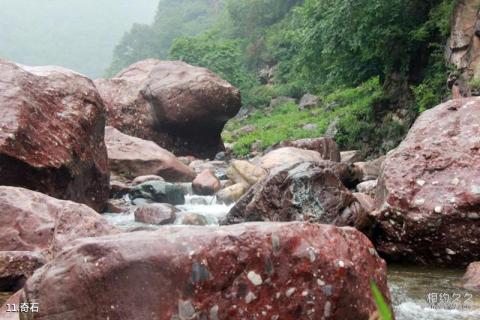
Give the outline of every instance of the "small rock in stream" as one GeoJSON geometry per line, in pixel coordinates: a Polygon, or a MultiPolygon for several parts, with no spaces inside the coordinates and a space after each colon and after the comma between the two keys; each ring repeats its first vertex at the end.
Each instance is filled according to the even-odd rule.
{"type": "Polygon", "coordinates": [[[178,185],[160,181],[150,181],[139,185],[133,188],[129,195],[132,200],[139,198],[150,200],[154,202],[161,203],[168,203],[174,205],[180,205],[185,203],[185,199],[184,195],[185,191],[182,187],[178,185]]]}
{"type": "Polygon", "coordinates": [[[134,213],[135,217],[135,221],[145,223],[147,224],[160,225],[170,224],[174,222],[176,218],[176,213],[178,210],[173,206],[169,204],[164,204],[154,203],[145,205],[136,209],[134,213]]]}
{"type": "Polygon", "coordinates": [[[208,225],[208,221],[206,217],[202,215],[195,213],[184,213],[186,214],[182,214],[182,215],[177,222],[179,224],[187,225],[202,226],[208,225]]]}

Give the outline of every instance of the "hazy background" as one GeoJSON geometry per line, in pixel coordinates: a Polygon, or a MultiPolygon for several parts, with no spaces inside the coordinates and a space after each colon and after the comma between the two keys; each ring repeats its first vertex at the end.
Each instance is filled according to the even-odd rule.
{"type": "Polygon", "coordinates": [[[0,57],[29,65],[59,65],[70,68],[94,78],[101,77],[111,62],[114,47],[118,44],[124,33],[131,29],[133,23],[151,23],[156,13],[158,0],[0,0],[0,57]]]}

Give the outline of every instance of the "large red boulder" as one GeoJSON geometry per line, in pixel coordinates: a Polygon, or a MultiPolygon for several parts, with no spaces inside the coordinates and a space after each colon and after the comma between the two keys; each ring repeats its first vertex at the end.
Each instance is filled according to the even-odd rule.
{"type": "Polygon", "coordinates": [[[112,127],[106,127],[105,136],[105,140],[107,148],[110,167],[113,172],[124,177],[132,179],[142,176],[151,175],[158,175],[168,181],[177,182],[191,182],[195,177],[194,171],[177,159],[173,154],[157,145],[156,143],[138,138],[126,135],[112,127]]]}
{"type": "Polygon", "coordinates": [[[386,264],[377,254],[368,238],[354,229],[315,224],[295,223],[260,223],[220,227],[166,227],[158,231],[140,232],[81,240],[33,275],[27,282],[21,300],[28,303],[34,301],[41,306],[39,313],[29,314],[29,319],[61,319],[78,320],[101,319],[160,320],[183,319],[279,319],[285,320],[308,319],[337,319],[348,320],[367,319],[377,310],[370,289],[370,281],[374,280],[389,302],[390,296],[387,285],[386,264]]]}
{"type": "Polygon", "coordinates": [[[237,113],[241,105],[240,93],[237,89],[205,68],[195,67],[179,61],[162,61],[151,59],[136,63],[119,73],[115,78],[97,80],[96,84],[107,106],[108,112],[108,124],[127,134],[155,142],[164,148],[173,152],[177,155],[190,155],[213,158],[217,152],[225,149],[220,135],[226,122],[237,113]]]}
{"type": "Polygon", "coordinates": [[[30,67],[22,66],[0,59],[0,185],[19,186],[45,193],[54,197],[84,203],[99,211],[105,207],[109,194],[109,175],[107,154],[104,142],[105,112],[103,102],[91,80],[72,71],[56,67],[30,67]]]}
{"type": "Polygon", "coordinates": [[[48,259],[53,257],[70,241],[78,238],[105,235],[118,232],[116,228],[112,226],[97,213],[87,206],[69,201],[58,200],[40,193],[21,188],[0,186],[0,251],[33,251],[41,253],[48,259]]]}
{"type": "Polygon", "coordinates": [[[287,165],[276,168],[263,180],[254,185],[235,205],[230,211],[223,223],[229,224],[253,221],[302,221],[355,226],[360,229],[366,229],[370,226],[368,213],[354,196],[343,184],[339,176],[343,168],[342,164],[324,160],[322,163],[307,162],[287,165]]]}
{"type": "Polygon", "coordinates": [[[378,251],[390,260],[407,261],[425,264],[446,265],[464,265],[472,261],[480,260],[480,170],[480,98],[469,98],[449,101],[423,113],[416,122],[405,139],[397,149],[387,155],[378,184],[376,196],[377,226],[375,233],[375,240],[378,251]]]}

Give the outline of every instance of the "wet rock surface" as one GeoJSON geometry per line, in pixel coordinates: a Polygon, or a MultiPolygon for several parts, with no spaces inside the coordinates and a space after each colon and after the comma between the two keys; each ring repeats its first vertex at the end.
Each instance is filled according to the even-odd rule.
{"type": "Polygon", "coordinates": [[[36,301],[42,306],[39,313],[29,315],[30,319],[131,319],[238,319],[255,317],[259,319],[367,319],[376,309],[370,290],[370,280],[374,280],[388,300],[390,296],[386,283],[386,264],[375,253],[373,246],[366,237],[354,229],[302,223],[259,223],[220,227],[168,227],[155,232],[136,232],[115,236],[78,240],[74,246],[36,273],[26,284],[20,301],[27,302],[36,301]]]}
{"type": "Polygon", "coordinates": [[[311,150],[306,150],[293,147],[283,147],[269,152],[259,159],[257,164],[261,167],[267,170],[271,170],[277,167],[282,166],[288,164],[293,164],[305,162],[320,162],[324,161],[321,154],[319,152],[311,150]]]}
{"type": "Polygon", "coordinates": [[[206,217],[202,215],[197,213],[196,213],[189,212],[181,214],[178,223],[184,225],[205,226],[209,223],[206,217]]]}
{"type": "Polygon", "coordinates": [[[356,190],[360,193],[362,193],[371,196],[372,198],[375,197],[377,185],[378,185],[378,180],[370,180],[361,183],[356,186],[356,190]]]}
{"type": "Polygon", "coordinates": [[[126,135],[112,127],[106,127],[105,134],[105,140],[108,152],[109,163],[111,171],[124,177],[132,179],[140,176],[157,175],[168,181],[178,182],[179,181],[183,182],[192,181],[196,174],[187,166],[178,160],[173,154],[157,145],[156,143],[138,138],[126,135]]]}
{"type": "Polygon", "coordinates": [[[162,61],[150,59],[136,63],[122,71],[114,79],[102,79],[95,82],[106,104],[108,111],[108,123],[126,134],[153,141],[177,155],[192,155],[204,158],[212,158],[220,151],[224,149],[220,134],[226,122],[236,115],[241,105],[240,93],[237,89],[205,68],[194,67],[183,62],[177,61],[162,61]]]}
{"type": "Polygon", "coordinates": [[[480,0],[464,0],[456,3],[451,25],[451,36],[447,44],[447,50],[446,50],[448,62],[458,70],[449,77],[448,83],[452,90],[452,94],[453,98],[460,98],[479,94],[478,88],[472,84],[471,80],[478,78],[479,74],[478,67],[479,60],[478,56],[479,52],[479,45],[478,41],[479,31],[479,12],[480,0]]]}
{"type": "Polygon", "coordinates": [[[85,205],[55,199],[45,195],[22,188],[0,186],[0,251],[32,251],[41,253],[48,259],[52,258],[72,240],[83,237],[91,237],[110,234],[119,232],[116,228],[111,225],[93,210],[85,205]]]}
{"type": "Polygon", "coordinates": [[[361,182],[364,181],[376,180],[379,176],[381,172],[382,166],[385,160],[384,156],[369,161],[359,162],[355,162],[352,169],[355,179],[361,182]]]}
{"type": "Polygon", "coordinates": [[[387,156],[377,189],[376,199],[377,217],[377,226],[374,240],[380,253],[389,259],[395,261],[408,261],[423,264],[450,265],[464,265],[480,259],[480,215],[478,209],[480,205],[480,175],[477,169],[480,165],[480,125],[480,100],[476,98],[453,100],[427,111],[420,116],[401,145],[387,156]]]}
{"type": "Polygon", "coordinates": [[[131,186],[127,185],[127,183],[117,180],[117,178],[113,176],[112,176],[110,180],[110,198],[113,199],[118,199],[122,198],[131,191],[131,186]]]}
{"type": "Polygon", "coordinates": [[[268,172],[261,167],[253,164],[245,160],[233,160],[231,164],[227,171],[227,175],[230,180],[235,184],[239,183],[249,187],[255,184],[263,179],[267,176],[268,172]]]}
{"type": "Polygon", "coordinates": [[[134,213],[135,217],[135,221],[144,223],[148,224],[159,225],[171,224],[175,222],[177,209],[173,206],[169,204],[153,203],[144,205],[136,209],[134,213]]]}
{"type": "Polygon", "coordinates": [[[336,169],[340,164],[324,160],[322,164],[309,162],[278,167],[270,173],[268,177],[251,188],[236,204],[231,210],[223,223],[228,224],[239,223],[247,221],[304,221],[334,224],[338,223],[343,225],[351,222],[353,226],[358,217],[366,214],[359,205],[355,209],[356,199],[352,194],[343,184],[339,177],[336,169]]]}
{"type": "Polygon", "coordinates": [[[364,158],[360,151],[358,150],[351,150],[349,151],[344,151],[340,152],[341,162],[347,163],[348,164],[352,164],[356,162],[359,162],[364,160],[364,158]]]}
{"type": "Polygon", "coordinates": [[[138,199],[142,199],[149,200],[153,202],[162,203],[166,203],[174,205],[179,205],[185,203],[185,190],[179,185],[166,182],[158,181],[149,181],[132,188],[131,192],[129,194],[130,199],[134,200],[138,199]]]}
{"type": "Polygon", "coordinates": [[[328,160],[336,162],[340,162],[341,158],[340,152],[336,143],[334,139],[321,137],[322,138],[313,138],[297,140],[289,141],[285,141],[278,144],[277,148],[290,147],[298,148],[299,149],[310,150],[318,152],[323,160],[328,160]]]}
{"type": "Polygon", "coordinates": [[[194,193],[198,195],[213,195],[220,190],[221,186],[220,180],[216,177],[212,170],[206,169],[199,174],[192,183],[192,188],[194,193]]]}
{"type": "Polygon", "coordinates": [[[43,255],[39,253],[26,251],[0,251],[0,292],[14,292],[22,288],[27,279],[34,273],[34,271],[43,266],[47,262],[43,255]]]}
{"type": "Polygon", "coordinates": [[[195,171],[195,173],[199,174],[205,170],[212,170],[216,176],[220,179],[224,179],[226,177],[226,173],[228,168],[228,163],[225,161],[217,160],[211,161],[199,160],[195,160],[191,162],[190,161],[189,167],[195,171]]]}
{"type": "Polygon", "coordinates": [[[466,272],[462,279],[462,287],[466,289],[471,290],[476,292],[480,292],[480,262],[473,262],[469,264],[466,272]]]}
{"type": "Polygon", "coordinates": [[[232,185],[225,188],[221,190],[217,193],[217,198],[222,202],[226,204],[230,204],[235,202],[239,200],[247,191],[249,187],[246,185],[242,183],[238,183],[233,185],[232,185]]]}
{"type": "Polygon", "coordinates": [[[159,176],[155,175],[148,175],[144,176],[139,176],[132,180],[132,185],[135,186],[139,185],[146,182],[153,181],[161,181],[161,182],[165,181],[165,179],[159,176]]]}
{"type": "Polygon", "coordinates": [[[109,176],[107,154],[104,142],[105,110],[103,102],[92,81],[81,75],[69,70],[58,67],[30,67],[22,66],[0,59],[0,72],[2,80],[0,86],[0,184],[28,188],[59,198],[86,204],[98,211],[104,208],[109,195],[109,176]]]}

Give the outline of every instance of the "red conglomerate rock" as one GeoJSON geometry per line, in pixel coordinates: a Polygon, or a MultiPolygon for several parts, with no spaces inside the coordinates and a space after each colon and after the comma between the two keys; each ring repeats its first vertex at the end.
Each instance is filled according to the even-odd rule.
{"type": "Polygon", "coordinates": [[[31,276],[35,271],[46,263],[46,260],[43,255],[37,252],[27,251],[0,251],[0,292],[10,292],[19,290],[24,284],[27,278],[31,276]]]}
{"type": "Polygon", "coordinates": [[[54,197],[86,204],[98,211],[104,210],[109,194],[109,174],[107,152],[104,142],[105,110],[103,102],[92,81],[85,77],[72,71],[57,67],[28,67],[19,65],[0,59],[0,185],[18,186],[41,192],[54,197]]]}
{"type": "Polygon", "coordinates": [[[40,252],[48,259],[52,258],[72,240],[83,237],[90,237],[110,234],[120,232],[112,226],[99,214],[87,206],[69,201],[59,200],[37,192],[21,188],[0,186],[0,251],[29,251],[40,252]]]}
{"type": "Polygon", "coordinates": [[[202,195],[213,195],[221,189],[221,184],[219,180],[215,175],[211,169],[205,169],[196,177],[192,184],[192,187],[195,194],[202,195]]]}
{"type": "Polygon", "coordinates": [[[368,231],[372,225],[368,213],[342,182],[340,177],[343,173],[345,164],[324,160],[320,162],[300,162],[277,167],[272,170],[267,177],[257,183],[235,204],[227,215],[220,223],[225,224],[231,224],[256,221],[279,221],[283,222],[294,221],[303,221],[356,227],[360,230],[368,231]]]}
{"type": "Polygon", "coordinates": [[[380,254],[390,260],[440,265],[465,265],[480,258],[480,98],[470,98],[449,101],[423,113],[416,122],[400,146],[387,155],[377,187],[376,200],[376,213],[377,227],[374,233],[374,241],[380,254]]]}
{"type": "Polygon", "coordinates": [[[370,289],[370,281],[374,280],[389,302],[390,298],[386,276],[386,264],[377,254],[368,238],[354,229],[307,223],[255,223],[221,227],[167,227],[151,232],[141,232],[78,240],[54,260],[35,273],[26,284],[21,301],[29,303],[36,302],[41,306],[39,313],[28,314],[28,319],[70,320],[117,319],[141,320],[150,319],[166,320],[177,319],[250,319],[266,320],[329,319],[353,320],[366,319],[377,310],[370,289]]]}
{"type": "Polygon", "coordinates": [[[191,182],[195,177],[194,171],[177,159],[173,154],[157,145],[156,143],[131,136],[122,133],[113,127],[107,126],[105,130],[105,141],[107,148],[110,167],[112,172],[125,177],[133,179],[137,177],[149,175],[158,175],[168,181],[181,182],[191,182]]]}
{"type": "Polygon", "coordinates": [[[108,112],[108,124],[126,134],[153,141],[162,147],[179,156],[190,155],[203,158],[212,158],[220,151],[224,150],[221,133],[226,122],[237,114],[241,106],[241,96],[239,90],[207,69],[193,66],[181,61],[164,61],[149,59],[134,64],[126,68],[112,79],[101,79],[94,81],[105,102],[108,112]]]}
{"type": "Polygon", "coordinates": [[[341,158],[340,152],[337,144],[334,139],[323,137],[318,138],[311,138],[289,141],[291,140],[284,141],[278,144],[275,148],[290,147],[307,150],[312,150],[318,152],[324,160],[328,160],[336,162],[340,162],[341,158]]]}

